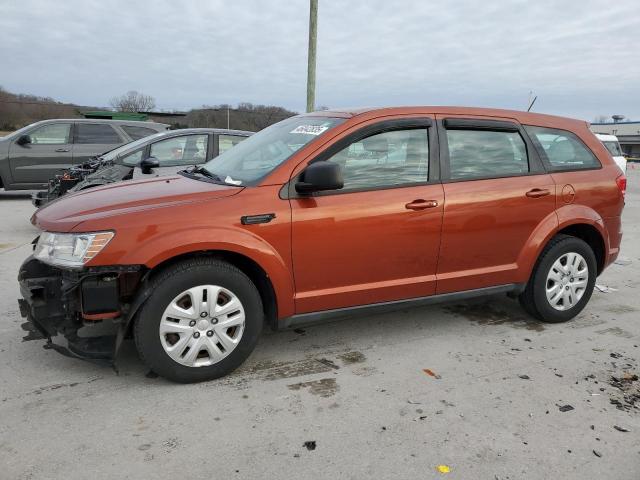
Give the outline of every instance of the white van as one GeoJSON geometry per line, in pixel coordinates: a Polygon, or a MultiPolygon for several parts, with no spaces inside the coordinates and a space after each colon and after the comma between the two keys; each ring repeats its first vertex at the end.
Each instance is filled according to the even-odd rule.
{"type": "Polygon", "coordinates": [[[623,155],[622,150],[619,144],[618,138],[614,135],[595,133],[596,137],[603,143],[612,156],[617,165],[620,167],[623,172],[626,172],[627,163],[627,159],[623,155]]]}

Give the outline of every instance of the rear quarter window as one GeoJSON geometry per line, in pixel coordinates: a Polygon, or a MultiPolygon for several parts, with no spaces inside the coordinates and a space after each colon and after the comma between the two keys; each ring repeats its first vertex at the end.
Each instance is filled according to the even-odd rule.
{"type": "Polygon", "coordinates": [[[600,168],[601,164],[594,154],[590,151],[576,135],[570,132],[563,130],[532,126],[525,126],[526,131],[533,140],[544,159],[545,158],[553,170],[576,170],[600,168]]]}

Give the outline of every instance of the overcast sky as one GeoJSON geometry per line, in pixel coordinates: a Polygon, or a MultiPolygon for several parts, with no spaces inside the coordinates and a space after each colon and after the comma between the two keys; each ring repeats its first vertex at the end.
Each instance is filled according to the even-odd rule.
{"type": "MultiPolygon", "coordinates": [[[[578,117],[591,121],[597,115],[621,114],[640,120],[640,66],[638,46],[640,27],[640,0],[593,1],[574,0],[476,0],[444,1],[414,0],[319,0],[317,104],[331,107],[393,105],[466,105],[526,109],[530,90],[539,96],[534,111],[578,117]]],[[[305,108],[309,0],[91,1],[10,0],[0,6],[0,86],[15,93],[31,93],[86,105],[107,106],[111,97],[133,89],[152,95],[161,109],[187,109],[207,104],[248,102],[281,105],[300,112],[305,108]]]]}

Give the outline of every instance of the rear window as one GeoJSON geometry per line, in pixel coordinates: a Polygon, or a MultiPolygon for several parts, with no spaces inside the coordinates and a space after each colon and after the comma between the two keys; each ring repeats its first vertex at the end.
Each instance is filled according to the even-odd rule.
{"type": "Polygon", "coordinates": [[[133,139],[131,140],[136,140],[158,133],[158,132],[150,128],[137,126],[132,126],[122,125],[121,128],[133,139]]]}
{"type": "Polygon", "coordinates": [[[122,143],[121,139],[110,125],[104,124],[78,123],[77,122],[75,132],[75,144],[117,144],[122,143]]]}
{"type": "Polygon", "coordinates": [[[525,126],[525,129],[532,138],[537,141],[542,150],[543,155],[554,170],[575,170],[596,168],[600,168],[600,163],[593,153],[588,149],[576,135],[568,131],[541,127],[525,126]]]}
{"type": "Polygon", "coordinates": [[[520,175],[529,173],[529,167],[526,146],[520,134],[516,132],[463,129],[465,130],[447,130],[447,137],[449,156],[450,179],[461,179],[487,178],[520,175]]]}

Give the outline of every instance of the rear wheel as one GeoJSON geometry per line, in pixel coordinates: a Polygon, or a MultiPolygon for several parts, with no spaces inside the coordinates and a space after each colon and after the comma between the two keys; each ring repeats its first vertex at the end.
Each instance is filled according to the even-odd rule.
{"type": "Polygon", "coordinates": [[[234,266],[215,259],[206,258],[185,261],[167,269],[153,280],[152,293],[140,311],[134,332],[139,353],[144,362],[156,373],[171,380],[184,383],[195,382],[214,379],[228,374],[244,362],[256,345],[264,320],[261,299],[256,287],[246,275],[234,266]]]}
{"type": "Polygon", "coordinates": [[[597,272],[597,265],[594,252],[588,244],[579,238],[563,235],[558,235],[551,240],[540,255],[528,284],[519,299],[522,306],[531,315],[545,322],[559,322],[566,321],[576,316],[585,307],[591,296],[594,288],[597,272]]]}

